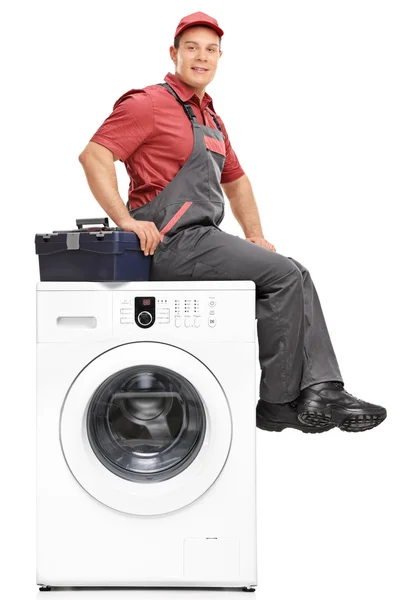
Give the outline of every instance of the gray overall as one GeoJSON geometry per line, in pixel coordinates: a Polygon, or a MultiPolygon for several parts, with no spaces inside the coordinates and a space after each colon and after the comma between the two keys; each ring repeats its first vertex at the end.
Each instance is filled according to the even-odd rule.
{"type": "Polygon", "coordinates": [[[314,383],[326,381],[343,381],[329,335],[316,290],[308,270],[295,260],[223,231],[219,227],[224,216],[224,197],[220,179],[225,159],[224,137],[217,119],[211,114],[218,129],[199,124],[190,105],[183,102],[168,84],[160,84],[170,92],[182,106],[192,125],[194,140],[192,152],[183,166],[170,183],[150,203],[129,212],[136,219],[154,222],[161,235],[161,240],[153,256],[150,279],[155,281],[190,280],[252,280],[256,285],[256,311],[260,365],[261,369],[260,398],[268,402],[277,403],[289,402],[298,397],[300,390],[314,383]]]}

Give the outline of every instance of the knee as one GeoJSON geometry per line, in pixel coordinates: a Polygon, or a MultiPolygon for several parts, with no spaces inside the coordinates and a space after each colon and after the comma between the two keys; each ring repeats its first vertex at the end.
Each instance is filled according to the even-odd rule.
{"type": "Polygon", "coordinates": [[[295,260],[289,257],[283,257],[284,260],[281,266],[281,270],[282,274],[291,279],[301,281],[302,277],[302,269],[303,269],[302,265],[295,260]]]}
{"type": "Polygon", "coordinates": [[[294,259],[290,257],[287,257],[293,266],[293,264],[301,275],[302,278],[306,278],[304,277],[309,273],[308,269],[301,264],[301,263],[294,259]]]}
{"type": "Polygon", "coordinates": [[[265,271],[262,281],[259,283],[268,287],[272,285],[275,286],[295,286],[302,287],[302,275],[298,266],[291,260],[287,257],[279,254],[274,255],[275,260],[273,269],[265,271]]]}

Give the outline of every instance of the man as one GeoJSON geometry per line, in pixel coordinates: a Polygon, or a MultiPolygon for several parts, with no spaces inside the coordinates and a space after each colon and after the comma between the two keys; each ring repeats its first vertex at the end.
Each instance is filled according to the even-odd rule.
{"type": "Polygon", "coordinates": [[[178,25],[170,52],[176,73],[165,76],[165,83],[127,92],[116,102],[112,113],[95,134],[79,158],[94,196],[112,220],[126,231],[136,232],[146,255],[152,255],[151,280],[254,280],[258,299],[256,309],[261,371],[260,398],[257,407],[257,427],[271,431],[280,431],[288,427],[311,433],[327,431],[336,426],[345,431],[365,431],[381,423],[387,416],[383,407],[361,401],[346,391],[313,282],[307,269],[294,259],[278,254],[274,246],[264,238],[257,207],[250,184],[231,146],[224,124],[215,111],[206,87],[213,79],[222,53],[220,47],[223,32],[215,19],[200,11],[183,18],[178,25]],[[232,212],[242,227],[246,240],[220,230],[224,212],[224,192],[229,200],[232,212]],[[117,159],[124,162],[130,178],[129,199],[127,208],[119,194],[114,163],[117,159]]]}

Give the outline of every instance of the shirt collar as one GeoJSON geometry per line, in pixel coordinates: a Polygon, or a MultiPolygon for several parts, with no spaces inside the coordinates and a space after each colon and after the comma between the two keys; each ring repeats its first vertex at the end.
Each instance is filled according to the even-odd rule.
{"type": "Polygon", "coordinates": [[[169,72],[165,77],[164,81],[170,85],[178,95],[183,102],[191,101],[199,106],[203,110],[208,107],[214,112],[215,112],[213,105],[211,96],[209,94],[205,93],[201,102],[201,107],[200,105],[200,101],[198,97],[191,88],[190,88],[173,74],[169,72]]]}

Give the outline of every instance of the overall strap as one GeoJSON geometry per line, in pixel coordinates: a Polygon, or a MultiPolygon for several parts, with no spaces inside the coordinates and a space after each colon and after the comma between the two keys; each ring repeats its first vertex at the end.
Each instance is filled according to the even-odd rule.
{"type": "Polygon", "coordinates": [[[182,106],[185,112],[189,119],[192,123],[197,123],[197,120],[192,108],[190,105],[182,101],[181,99],[176,93],[170,85],[166,83],[159,83],[161,84],[156,84],[163,87],[169,91],[182,106]]]}
{"type": "Polygon", "coordinates": [[[222,132],[222,129],[219,122],[216,117],[211,111],[210,109],[206,108],[207,112],[210,114],[213,119],[216,126],[218,130],[222,132]]]}

